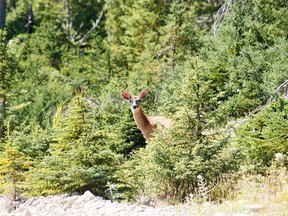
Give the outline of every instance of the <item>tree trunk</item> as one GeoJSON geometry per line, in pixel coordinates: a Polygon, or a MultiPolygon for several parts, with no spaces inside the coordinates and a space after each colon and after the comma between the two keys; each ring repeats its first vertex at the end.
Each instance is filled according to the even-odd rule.
{"type": "Polygon", "coordinates": [[[0,29],[4,29],[6,20],[6,0],[0,0],[0,29]]]}
{"type": "Polygon", "coordinates": [[[70,41],[71,37],[70,32],[72,26],[71,19],[72,21],[71,16],[71,12],[70,1],[68,0],[66,0],[65,4],[67,16],[66,23],[67,33],[67,37],[70,41]]]}
{"type": "Polygon", "coordinates": [[[6,100],[5,95],[2,100],[1,108],[0,123],[0,138],[3,138],[5,135],[5,126],[4,122],[6,118],[6,100]]]}

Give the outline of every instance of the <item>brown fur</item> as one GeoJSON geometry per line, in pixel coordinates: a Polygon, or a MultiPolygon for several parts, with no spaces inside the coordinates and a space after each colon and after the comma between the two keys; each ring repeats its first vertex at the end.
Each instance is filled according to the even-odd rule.
{"type": "Polygon", "coordinates": [[[122,95],[125,99],[129,101],[135,122],[137,126],[141,131],[146,140],[148,140],[152,138],[153,137],[153,133],[156,129],[157,128],[157,124],[160,124],[167,128],[171,127],[172,123],[171,120],[161,116],[148,117],[143,113],[141,101],[145,98],[148,93],[148,91],[144,89],[143,89],[140,94],[139,96],[133,96],[132,98],[128,92],[124,90],[122,91],[122,95]]]}

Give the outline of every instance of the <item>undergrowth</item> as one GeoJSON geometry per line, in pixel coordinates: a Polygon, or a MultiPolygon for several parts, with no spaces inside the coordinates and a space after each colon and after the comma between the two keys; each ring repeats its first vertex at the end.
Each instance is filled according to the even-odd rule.
{"type": "MultiPolygon", "coordinates": [[[[241,176],[234,174],[230,176],[232,178],[223,177],[215,187],[208,192],[208,199],[202,200],[198,198],[201,197],[201,193],[197,195],[190,195],[185,203],[191,207],[191,211],[195,211],[195,207],[197,207],[199,215],[213,215],[217,212],[220,212],[226,215],[241,213],[257,215],[288,215],[288,169],[284,166],[280,166],[276,163],[269,167],[265,175],[261,174],[242,174],[241,176]],[[210,196],[217,197],[218,195],[218,201],[208,201],[210,196]]],[[[200,191],[204,191],[201,185],[200,191]]],[[[204,190],[207,191],[208,187],[204,190]]]]}

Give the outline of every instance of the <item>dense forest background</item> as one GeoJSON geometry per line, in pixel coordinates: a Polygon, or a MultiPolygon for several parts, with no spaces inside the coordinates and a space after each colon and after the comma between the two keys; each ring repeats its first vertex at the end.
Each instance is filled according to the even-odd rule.
{"type": "Polygon", "coordinates": [[[0,193],[10,195],[15,199],[24,196],[30,196],[89,191],[111,199],[136,200],[142,198],[160,197],[181,202],[192,195],[217,201],[231,197],[231,189],[236,190],[237,181],[247,175],[269,176],[277,171],[287,174],[288,132],[288,116],[287,85],[277,88],[288,79],[288,0],[187,0],[118,0],[79,0],[8,0],[0,0],[0,7],[0,141],[0,193]],[[137,96],[144,87],[150,92],[143,106],[145,114],[167,116],[174,121],[173,127],[165,130],[166,135],[159,134],[147,144],[135,124],[129,106],[121,96],[121,90],[125,89],[137,96]]]}

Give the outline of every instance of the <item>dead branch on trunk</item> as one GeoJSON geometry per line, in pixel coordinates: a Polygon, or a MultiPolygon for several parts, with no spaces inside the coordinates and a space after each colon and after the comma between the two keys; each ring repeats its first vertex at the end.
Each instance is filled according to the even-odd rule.
{"type": "Polygon", "coordinates": [[[280,85],[278,87],[271,97],[267,100],[266,104],[261,107],[256,109],[249,113],[246,117],[239,119],[235,122],[234,121],[233,126],[231,126],[229,130],[229,134],[231,137],[235,136],[235,129],[242,125],[254,115],[262,111],[268,107],[277,97],[282,97],[288,100],[288,80],[286,80],[280,85]]]}
{"type": "Polygon", "coordinates": [[[82,28],[84,24],[85,23],[81,23],[79,27],[76,32],[72,35],[71,36],[72,22],[72,12],[69,0],[66,0],[65,3],[65,7],[67,15],[66,24],[67,33],[67,37],[70,41],[74,43],[78,43],[81,45],[85,44],[86,41],[92,33],[98,26],[104,14],[104,7],[101,11],[99,16],[94,23],[94,21],[92,21],[92,26],[81,38],[80,33],[80,31],[82,28]]]}
{"type": "Polygon", "coordinates": [[[274,100],[276,95],[277,96],[283,97],[287,99],[288,99],[288,80],[287,80],[281,84],[276,90],[273,95],[269,98],[265,105],[261,107],[256,109],[249,113],[248,117],[249,117],[254,114],[256,114],[268,107],[274,100]]]}
{"type": "Polygon", "coordinates": [[[226,14],[230,11],[232,4],[237,0],[225,0],[224,4],[222,5],[216,13],[214,17],[214,21],[215,19],[213,26],[213,30],[215,40],[217,37],[219,27],[224,19],[225,19],[226,14]]]}

